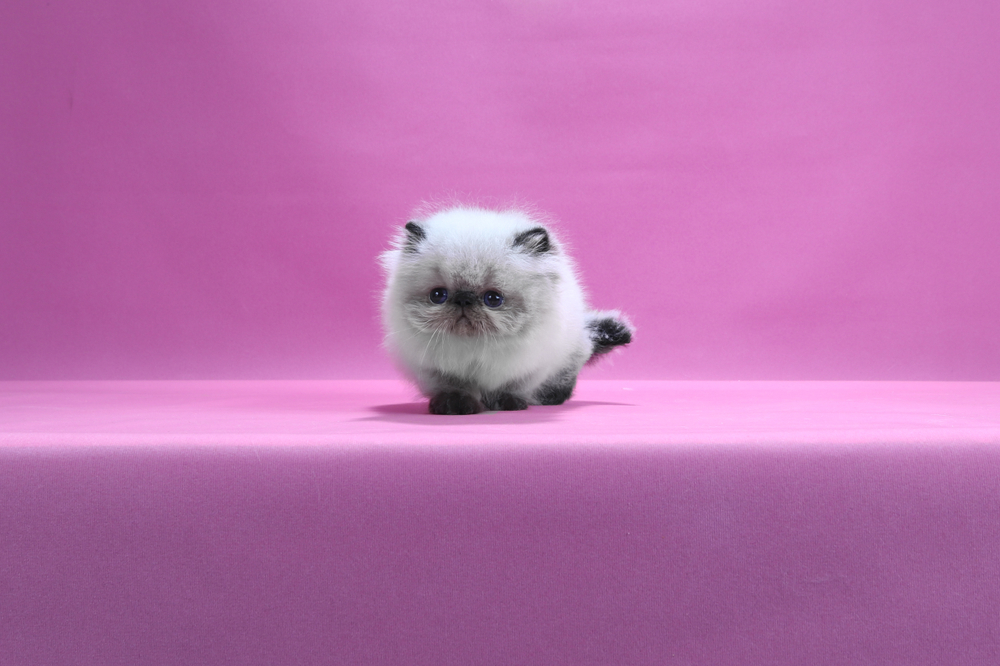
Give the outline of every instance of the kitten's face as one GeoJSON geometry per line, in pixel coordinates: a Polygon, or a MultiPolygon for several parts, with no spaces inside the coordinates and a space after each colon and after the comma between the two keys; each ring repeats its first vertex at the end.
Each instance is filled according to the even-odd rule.
{"type": "Polygon", "coordinates": [[[397,275],[402,298],[404,317],[415,330],[426,333],[441,333],[465,337],[494,337],[514,335],[528,328],[535,319],[551,307],[556,276],[546,265],[545,254],[555,252],[543,228],[532,229],[530,236],[500,233],[478,234],[465,229],[463,233],[450,233],[409,223],[397,275]]]}
{"type": "Polygon", "coordinates": [[[467,266],[456,269],[445,262],[435,261],[412,286],[405,308],[407,318],[416,329],[423,331],[440,331],[459,336],[500,335],[517,333],[523,326],[527,311],[525,301],[511,279],[501,279],[494,265],[485,271],[473,271],[467,266]]]}

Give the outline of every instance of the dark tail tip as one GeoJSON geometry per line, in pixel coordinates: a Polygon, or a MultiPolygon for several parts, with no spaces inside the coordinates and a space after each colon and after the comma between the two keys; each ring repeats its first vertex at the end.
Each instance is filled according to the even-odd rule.
{"type": "Polygon", "coordinates": [[[590,320],[587,325],[593,345],[593,357],[607,353],[616,347],[629,344],[632,339],[633,330],[627,322],[613,316],[599,316],[590,320]]]}

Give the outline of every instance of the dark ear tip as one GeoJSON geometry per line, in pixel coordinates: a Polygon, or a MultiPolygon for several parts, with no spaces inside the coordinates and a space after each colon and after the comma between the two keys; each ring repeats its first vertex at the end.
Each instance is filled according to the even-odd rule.
{"type": "Polygon", "coordinates": [[[514,239],[513,243],[514,247],[523,247],[528,251],[534,254],[542,254],[550,251],[552,247],[548,231],[544,227],[538,226],[518,234],[514,239]]]}
{"type": "Polygon", "coordinates": [[[426,233],[423,228],[413,221],[408,221],[404,227],[407,233],[407,237],[405,241],[404,251],[414,253],[417,251],[417,247],[426,237],[426,233]]]}

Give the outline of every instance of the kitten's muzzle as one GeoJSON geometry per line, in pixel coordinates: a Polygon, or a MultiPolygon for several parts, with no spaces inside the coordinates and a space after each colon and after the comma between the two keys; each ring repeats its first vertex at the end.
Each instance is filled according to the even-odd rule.
{"type": "Polygon", "coordinates": [[[470,291],[459,291],[452,296],[452,303],[463,308],[471,306],[478,302],[478,298],[476,294],[470,291]]]}

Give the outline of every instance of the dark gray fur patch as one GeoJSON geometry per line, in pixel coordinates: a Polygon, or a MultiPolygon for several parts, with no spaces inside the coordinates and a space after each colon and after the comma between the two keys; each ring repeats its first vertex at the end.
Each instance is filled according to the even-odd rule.
{"type": "Polygon", "coordinates": [[[520,233],[513,239],[513,248],[522,248],[530,254],[541,254],[549,252],[552,248],[548,233],[546,229],[542,227],[536,227],[520,233]]]}
{"type": "Polygon", "coordinates": [[[528,408],[528,403],[526,399],[521,396],[514,393],[503,391],[496,391],[498,392],[483,393],[482,397],[484,405],[488,411],[510,411],[523,410],[528,408]]]}
{"type": "Polygon", "coordinates": [[[573,392],[577,378],[577,374],[571,370],[564,370],[552,377],[536,390],[534,396],[534,400],[537,404],[544,405],[560,405],[570,398],[573,392]]]}

